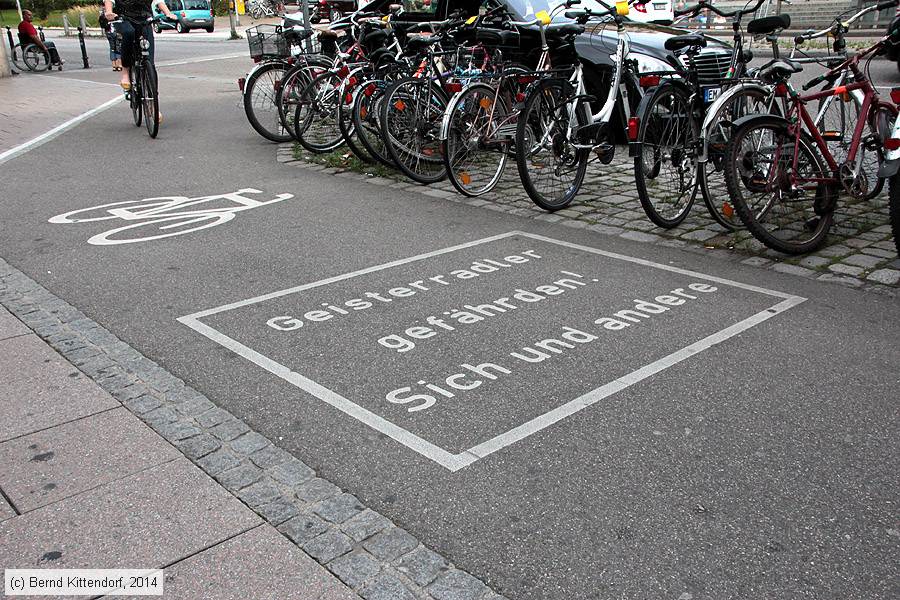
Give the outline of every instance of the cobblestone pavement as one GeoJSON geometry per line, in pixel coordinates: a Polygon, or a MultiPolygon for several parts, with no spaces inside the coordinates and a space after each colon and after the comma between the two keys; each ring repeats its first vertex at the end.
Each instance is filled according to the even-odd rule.
{"type": "MultiPolygon", "coordinates": [[[[856,288],[872,289],[893,294],[900,288],[900,262],[891,232],[888,210],[887,187],[874,200],[854,202],[843,196],[839,201],[833,226],[826,245],[816,252],[801,256],[789,256],[767,249],[746,231],[729,232],[712,220],[699,194],[688,218],[675,229],[662,229],[650,222],[640,205],[633,177],[633,160],[628,157],[627,148],[618,147],[614,160],[610,165],[591,164],[580,194],[570,206],[554,213],[544,211],[531,202],[522,187],[514,164],[508,164],[502,180],[491,193],[472,199],[459,195],[447,180],[427,187],[411,183],[397,171],[396,179],[426,195],[450,199],[518,215],[619,236],[632,240],[676,247],[704,249],[750,265],[818,280],[837,283],[856,288]]],[[[323,159],[284,143],[279,150],[278,160],[318,169],[330,168],[337,172],[347,169],[318,165],[323,159]]]]}
{"type": "MultiPolygon", "coordinates": [[[[245,423],[151,361],[79,311],[0,259],[0,306],[6,308],[71,363],[241,501],[365,600],[504,600],[480,580],[459,569],[384,516],[366,507],[357,498],[317,475],[314,470],[255,431],[245,423]]],[[[15,516],[0,498],[0,538],[15,516]]],[[[351,597],[332,584],[318,581],[334,594],[302,596],[337,600],[351,597]]],[[[237,569],[249,567],[236,556],[237,569]]],[[[184,597],[204,597],[199,593],[185,593],[184,597]]]]}

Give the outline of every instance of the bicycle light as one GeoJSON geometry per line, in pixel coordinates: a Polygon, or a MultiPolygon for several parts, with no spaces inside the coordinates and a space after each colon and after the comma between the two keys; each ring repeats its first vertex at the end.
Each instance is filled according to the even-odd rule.
{"type": "Polygon", "coordinates": [[[884,145],[885,149],[890,150],[895,150],[900,149],[900,138],[890,138],[885,140],[884,145]]]}
{"type": "Polygon", "coordinates": [[[241,92],[242,94],[244,91],[246,82],[246,78],[243,77],[238,79],[238,85],[241,92]]]}
{"type": "Polygon", "coordinates": [[[635,116],[630,118],[628,122],[627,131],[627,135],[630,142],[636,142],[638,137],[639,124],[639,118],[635,116]]]}
{"type": "Polygon", "coordinates": [[[892,88],[890,94],[891,100],[896,104],[900,104],[900,88],[892,88]]]}
{"type": "Polygon", "coordinates": [[[449,93],[457,93],[462,91],[462,84],[458,82],[451,82],[444,85],[445,91],[449,93]]]}
{"type": "Polygon", "coordinates": [[[648,88],[658,86],[660,82],[660,76],[656,75],[644,75],[639,78],[639,83],[640,87],[645,89],[648,88]]]}

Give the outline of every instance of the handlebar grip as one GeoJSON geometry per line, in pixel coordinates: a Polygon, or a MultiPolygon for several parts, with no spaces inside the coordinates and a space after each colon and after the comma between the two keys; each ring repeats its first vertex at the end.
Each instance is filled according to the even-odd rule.
{"type": "Polygon", "coordinates": [[[567,0],[566,4],[565,2],[567,8],[581,4],[581,0],[567,0]]]}
{"type": "Polygon", "coordinates": [[[899,0],[887,0],[876,5],[876,10],[880,11],[889,8],[896,7],[899,0]]]}
{"type": "Polygon", "coordinates": [[[806,91],[818,85],[826,80],[826,77],[823,75],[815,78],[811,80],[802,86],[802,90],[806,91]]]}

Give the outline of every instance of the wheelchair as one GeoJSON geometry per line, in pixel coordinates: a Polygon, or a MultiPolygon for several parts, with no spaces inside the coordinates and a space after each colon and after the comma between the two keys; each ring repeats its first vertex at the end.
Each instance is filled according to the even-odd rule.
{"type": "Polygon", "coordinates": [[[31,43],[24,46],[20,43],[13,47],[11,56],[13,63],[19,71],[43,72],[49,68],[52,69],[55,65],[61,72],[62,68],[62,63],[51,64],[51,59],[50,52],[42,49],[37,44],[31,43]]]}

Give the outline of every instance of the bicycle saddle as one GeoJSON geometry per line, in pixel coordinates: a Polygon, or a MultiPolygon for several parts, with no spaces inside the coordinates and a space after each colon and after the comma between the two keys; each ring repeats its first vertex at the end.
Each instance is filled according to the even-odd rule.
{"type": "Polygon", "coordinates": [[[368,48],[374,48],[380,46],[388,39],[389,35],[387,32],[381,29],[376,29],[368,32],[362,36],[361,42],[368,48]]]}
{"type": "Polygon", "coordinates": [[[563,24],[552,24],[546,27],[545,32],[548,37],[560,38],[570,35],[577,35],[582,33],[586,30],[583,25],[572,23],[567,23],[563,24]]]}
{"type": "Polygon", "coordinates": [[[782,15],[770,16],[754,19],[748,23],[746,30],[748,34],[770,34],[776,31],[789,28],[791,21],[790,15],[786,14],[780,14],[782,15]]]}
{"type": "Polygon", "coordinates": [[[702,48],[707,46],[707,40],[703,36],[696,34],[689,34],[685,35],[680,35],[671,37],[666,40],[664,44],[665,49],[674,52],[685,48],[692,47],[702,48]]]}
{"type": "Polygon", "coordinates": [[[788,78],[792,74],[803,71],[802,65],[794,61],[787,59],[775,59],[762,66],[759,71],[759,75],[762,79],[771,80],[788,78]]]}
{"type": "Polygon", "coordinates": [[[490,46],[518,46],[519,42],[519,32],[507,30],[479,28],[476,32],[475,40],[490,46]]]}
{"type": "Polygon", "coordinates": [[[425,49],[440,40],[440,36],[436,35],[426,35],[422,36],[411,36],[407,39],[405,51],[409,53],[415,53],[425,49]]]}

